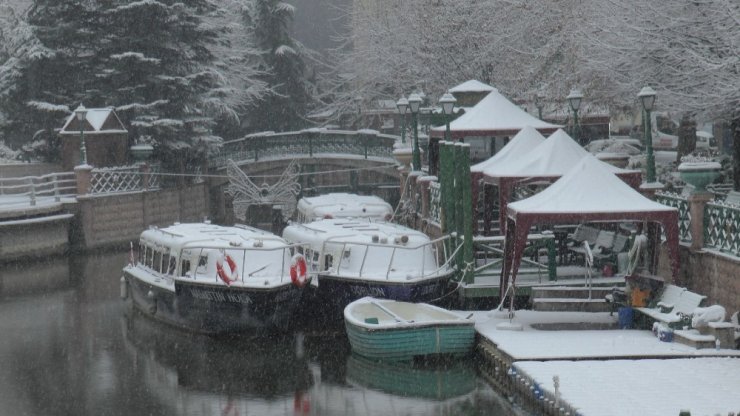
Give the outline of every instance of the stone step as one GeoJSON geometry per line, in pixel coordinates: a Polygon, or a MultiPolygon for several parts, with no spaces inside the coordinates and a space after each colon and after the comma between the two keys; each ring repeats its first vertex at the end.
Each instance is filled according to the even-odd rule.
{"type": "MultiPolygon", "coordinates": [[[[532,297],[540,299],[549,298],[555,298],[562,299],[566,298],[587,299],[589,296],[588,288],[580,287],[552,286],[553,287],[544,286],[532,288],[532,297]]],[[[605,295],[610,294],[612,291],[613,286],[604,287],[600,286],[594,286],[591,290],[591,299],[603,299],[605,295]]]]}
{"type": "Polygon", "coordinates": [[[581,312],[611,312],[611,305],[602,298],[597,298],[595,297],[591,299],[583,298],[533,298],[533,310],[538,311],[555,311],[562,312],[566,311],[581,312]]]}

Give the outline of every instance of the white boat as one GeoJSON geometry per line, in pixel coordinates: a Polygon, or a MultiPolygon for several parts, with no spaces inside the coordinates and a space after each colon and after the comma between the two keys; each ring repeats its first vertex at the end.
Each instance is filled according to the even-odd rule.
{"type": "Polygon", "coordinates": [[[379,197],[370,195],[361,195],[346,193],[331,193],[312,197],[303,197],[298,201],[296,209],[296,221],[302,223],[306,223],[325,218],[367,218],[382,221],[389,221],[393,215],[393,208],[389,204],[379,197]]]}
{"type": "Polygon", "coordinates": [[[366,296],[416,302],[427,302],[441,297],[446,291],[448,282],[455,270],[447,260],[445,245],[446,237],[433,240],[421,232],[392,223],[355,219],[325,219],[305,224],[291,224],[284,229],[283,236],[288,242],[301,245],[311,273],[317,277],[317,288],[316,293],[321,305],[336,305],[338,314],[352,301],[366,296]]]}
{"type": "Polygon", "coordinates": [[[153,227],[141,233],[139,244],[138,261],[134,261],[133,246],[131,263],[123,269],[121,297],[132,300],[134,306],[147,314],[164,321],[201,332],[216,333],[261,329],[281,329],[286,327],[302,295],[307,278],[302,257],[294,255],[295,248],[279,237],[267,232],[246,226],[225,227],[206,223],[177,224],[164,228],[153,227]]]}
{"type": "Polygon", "coordinates": [[[350,303],[344,310],[345,327],[353,352],[369,358],[390,361],[409,361],[415,357],[441,355],[461,356],[470,353],[475,337],[474,321],[464,318],[444,309],[424,303],[409,303],[368,297],[350,303]]]}

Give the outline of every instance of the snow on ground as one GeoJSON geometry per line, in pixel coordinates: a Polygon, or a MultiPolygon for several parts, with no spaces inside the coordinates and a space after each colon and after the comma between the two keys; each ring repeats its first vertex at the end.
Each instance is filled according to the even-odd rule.
{"type": "Polygon", "coordinates": [[[504,311],[476,311],[473,316],[477,331],[514,359],[514,366],[525,379],[533,380],[552,397],[554,396],[553,376],[558,375],[561,398],[583,415],[678,415],[682,409],[690,410],[692,415],[726,415],[740,410],[740,351],[728,349],[697,349],[674,342],[662,342],[649,330],[542,330],[534,328],[534,324],[615,324],[618,318],[605,313],[563,312],[546,312],[519,310],[510,321],[504,311]]]}
{"type": "Polygon", "coordinates": [[[573,323],[604,324],[617,323],[617,313],[610,317],[608,313],[558,312],[544,312],[521,310],[516,312],[510,323],[520,324],[523,330],[519,331],[506,330],[496,326],[502,323],[507,324],[511,321],[505,317],[491,317],[489,313],[477,312],[473,317],[476,322],[476,329],[480,334],[496,344],[498,348],[511,356],[514,360],[608,358],[626,358],[663,356],[670,357],[733,355],[740,357],[740,351],[728,349],[698,349],[675,342],[662,342],[649,330],[535,330],[531,325],[537,323],[573,323]]]}
{"type": "Polygon", "coordinates": [[[657,360],[653,359],[633,360],[521,362],[515,364],[519,373],[537,380],[540,388],[554,395],[553,376],[558,375],[560,397],[575,408],[582,415],[678,415],[681,410],[689,410],[692,416],[713,415],[727,415],[731,412],[740,413],[740,358],[715,358],[657,360]]]}

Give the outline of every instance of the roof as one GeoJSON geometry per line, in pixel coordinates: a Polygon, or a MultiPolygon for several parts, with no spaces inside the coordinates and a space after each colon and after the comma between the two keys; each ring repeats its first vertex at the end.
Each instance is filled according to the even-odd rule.
{"type": "MultiPolygon", "coordinates": [[[[483,175],[493,178],[500,177],[559,177],[565,174],[584,157],[588,155],[596,159],[562,129],[558,130],[541,143],[519,158],[507,158],[499,163],[487,167],[482,170],[483,175]]],[[[603,168],[614,173],[627,173],[632,171],[618,168],[605,162],[596,160],[603,168]]]]}
{"type": "Polygon", "coordinates": [[[490,167],[494,167],[500,164],[506,164],[507,160],[512,161],[520,160],[534,149],[545,141],[545,137],[531,126],[526,126],[521,130],[498,152],[490,158],[472,166],[470,172],[481,172],[490,167]]]}
{"type": "MultiPolygon", "coordinates": [[[[126,133],[128,132],[112,107],[107,108],[91,108],[87,109],[86,118],[82,129],[86,134],[103,133],[126,133]]],[[[59,134],[80,134],[80,126],[73,111],[67,119],[59,134]]]]}
{"type": "Polygon", "coordinates": [[[393,214],[393,208],[385,201],[379,197],[372,195],[361,195],[345,193],[331,193],[312,197],[304,197],[299,200],[297,204],[297,211],[308,217],[308,221],[313,221],[314,219],[329,218],[363,217],[383,220],[393,214]]]}
{"type": "Polygon", "coordinates": [[[489,85],[484,83],[477,80],[469,80],[449,89],[448,92],[452,93],[475,92],[483,92],[496,90],[495,88],[489,85]]]}
{"type": "Polygon", "coordinates": [[[665,211],[676,211],[676,208],[670,207],[651,200],[644,196],[620,179],[600,161],[591,155],[587,155],[572,167],[565,175],[541,192],[531,197],[515,202],[509,203],[507,210],[510,217],[515,217],[520,213],[554,213],[558,214],[569,213],[631,213],[665,211]]]}
{"type": "MultiPolygon", "coordinates": [[[[562,126],[545,122],[531,115],[502,95],[495,88],[478,103],[464,114],[450,123],[450,130],[452,138],[458,138],[469,136],[514,135],[526,126],[531,126],[540,131],[551,132],[562,126]]],[[[443,137],[445,132],[445,125],[431,129],[431,137],[443,137]]]]}

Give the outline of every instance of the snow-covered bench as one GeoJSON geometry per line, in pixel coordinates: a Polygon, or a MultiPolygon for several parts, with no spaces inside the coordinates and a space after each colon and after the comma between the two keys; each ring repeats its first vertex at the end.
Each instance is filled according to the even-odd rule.
{"type": "Polygon", "coordinates": [[[665,286],[655,307],[639,307],[634,309],[653,320],[662,322],[675,329],[678,329],[687,323],[686,318],[691,316],[696,308],[700,306],[707,297],[677,286],[669,284],[665,286]]]}

